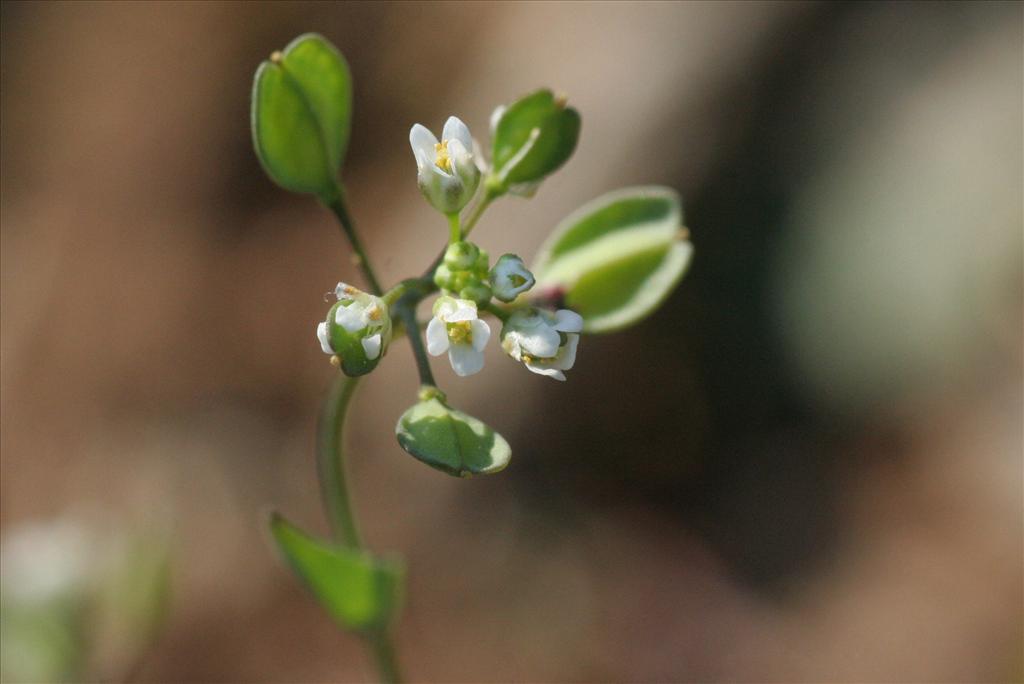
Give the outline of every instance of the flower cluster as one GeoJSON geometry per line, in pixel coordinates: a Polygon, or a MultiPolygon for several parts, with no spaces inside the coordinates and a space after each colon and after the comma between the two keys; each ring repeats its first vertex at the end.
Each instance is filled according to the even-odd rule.
{"type": "MultiPolygon", "coordinates": [[[[501,334],[502,350],[533,372],[559,380],[565,380],[564,372],[573,367],[582,321],[580,315],[568,310],[552,312],[530,307],[504,310],[491,303],[492,297],[506,304],[513,303],[534,285],[535,278],[518,255],[505,254],[489,269],[488,253],[464,238],[451,242],[434,274],[434,282],[443,293],[433,307],[433,316],[426,329],[427,351],[436,357],[446,352],[456,375],[467,376],[479,372],[484,366],[484,349],[491,335],[490,326],[478,316],[483,309],[504,320],[501,334]]],[[[458,212],[471,199],[479,181],[480,169],[490,167],[482,160],[465,124],[453,115],[445,124],[440,143],[422,124],[413,125],[410,140],[417,167],[420,188],[433,206],[446,215],[458,212]]],[[[493,118],[496,123],[504,113],[500,107],[493,118]]]]}
{"type": "MultiPolygon", "coordinates": [[[[457,376],[470,376],[483,369],[485,348],[491,336],[491,327],[479,316],[484,311],[502,320],[501,347],[508,355],[534,373],[565,381],[565,372],[573,367],[583,318],[569,310],[549,311],[530,306],[507,309],[492,303],[492,298],[512,306],[535,285],[535,278],[518,255],[504,253],[491,268],[488,253],[460,234],[449,245],[433,274],[433,281],[442,294],[435,302],[432,317],[426,328],[427,353],[436,356],[446,353],[457,376]]],[[[410,131],[410,142],[417,166],[419,187],[432,206],[456,221],[458,213],[472,199],[478,188],[482,169],[489,169],[464,122],[453,116],[446,121],[440,142],[426,127],[416,123],[410,131]]],[[[316,331],[323,351],[348,375],[361,375],[373,369],[385,350],[391,335],[391,321],[384,300],[340,282],[334,292],[338,300],[316,331]]],[[[504,113],[500,108],[495,114],[496,120],[504,113]]]]}

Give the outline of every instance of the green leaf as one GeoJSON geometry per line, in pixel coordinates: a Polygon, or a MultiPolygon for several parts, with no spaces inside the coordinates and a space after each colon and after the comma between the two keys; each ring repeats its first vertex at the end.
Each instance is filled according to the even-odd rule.
{"type": "Polygon", "coordinates": [[[564,101],[555,98],[550,90],[542,89],[524,97],[509,106],[501,116],[494,132],[492,160],[496,175],[505,183],[512,184],[538,181],[556,170],[567,161],[575,149],[578,140],[581,122],[579,114],[575,109],[565,107],[564,101]],[[528,151],[522,152],[527,145],[528,151]]]}
{"type": "Polygon", "coordinates": [[[432,398],[410,407],[400,418],[396,427],[398,442],[403,449],[426,464],[452,475],[466,477],[482,473],[488,474],[502,470],[509,462],[511,450],[506,440],[483,422],[460,411],[450,408],[437,398],[432,398]]]}
{"type": "Polygon", "coordinates": [[[682,211],[678,193],[668,188],[652,186],[622,189],[602,196],[586,204],[561,222],[541,248],[532,269],[537,281],[534,292],[561,300],[584,317],[584,332],[601,333],[621,329],[637,322],[654,311],[669,295],[687,269],[693,250],[681,225],[682,211]]]}
{"type": "Polygon", "coordinates": [[[348,66],[340,52],[324,38],[316,34],[305,34],[295,39],[280,53],[263,62],[256,71],[252,94],[251,124],[255,150],[266,172],[276,183],[291,191],[316,194],[326,202],[335,197],[338,173],[347,147],[351,120],[351,78],[348,66]]]}
{"type": "Polygon", "coordinates": [[[399,606],[403,572],[400,561],[376,559],[366,551],[332,545],[313,538],[276,513],[272,513],[269,525],[275,542],[294,571],[319,601],[342,627],[355,631],[366,632],[386,629],[391,623],[399,606]]]}

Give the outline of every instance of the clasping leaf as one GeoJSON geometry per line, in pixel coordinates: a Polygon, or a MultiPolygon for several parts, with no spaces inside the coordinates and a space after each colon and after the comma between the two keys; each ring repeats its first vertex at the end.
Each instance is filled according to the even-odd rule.
{"type": "Polygon", "coordinates": [[[396,560],[379,559],[362,550],[337,546],[315,539],[276,513],[270,517],[270,530],[279,549],[294,571],[336,621],[345,629],[367,633],[386,629],[391,623],[399,606],[403,574],[402,564],[396,560]]]}

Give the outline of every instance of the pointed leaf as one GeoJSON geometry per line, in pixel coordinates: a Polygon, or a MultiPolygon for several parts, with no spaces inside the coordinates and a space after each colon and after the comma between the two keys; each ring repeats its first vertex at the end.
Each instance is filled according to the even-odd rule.
{"type": "Polygon", "coordinates": [[[510,105],[500,118],[494,131],[493,152],[493,164],[497,174],[510,184],[528,183],[538,181],[556,170],[567,161],[574,151],[578,140],[581,121],[577,111],[554,97],[550,90],[542,89],[528,95],[510,105]],[[521,153],[527,145],[528,151],[521,153]]]}
{"type": "Polygon", "coordinates": [[[508,464],[511,454],[511,450],[506,440],[483,422],[460,411],[450,408],[435,397],[414,405],[401,416],[396,427],[397,438],[401,447],[416,458],[448,474],[465,477],[481,473],[493,473],[501,470],[508,464]]]}
{"type": "Polygon", "coordinates": [[[362,550],[334,546],[311,537],[275,512],[270,519],[270,530],[279,549],[294,571],[322,605],[342,627],[356,631],[384,630],[391,623],[399,606],[403,571],[400,563],[393,560],[381,560],[362,550]]]}

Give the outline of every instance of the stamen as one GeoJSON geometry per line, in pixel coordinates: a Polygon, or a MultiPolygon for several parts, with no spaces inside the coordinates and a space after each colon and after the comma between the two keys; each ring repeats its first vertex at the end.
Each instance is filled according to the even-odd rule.
{"type": "Polygon", "coordinates": [[[447,324],[447,330],[450,341],[458,344],[468,343],[472,343],[472,328],[469,321],[464,321],[447,324]]]}
{"type": "Polygon", "coordinates": [[[330,363],[333,367],[338,368],[341,364],[341,360],[340,356],[336,355],[332,355],[330,358],[330,363]]]}
{"type": "Polygon", "coordinates": [[[447,147],[448,143],[447,139],[435,144],[435,150],[436,154],[435,165],[439,168],[447,172],[451,173],[451,162],[447,147]]]}

